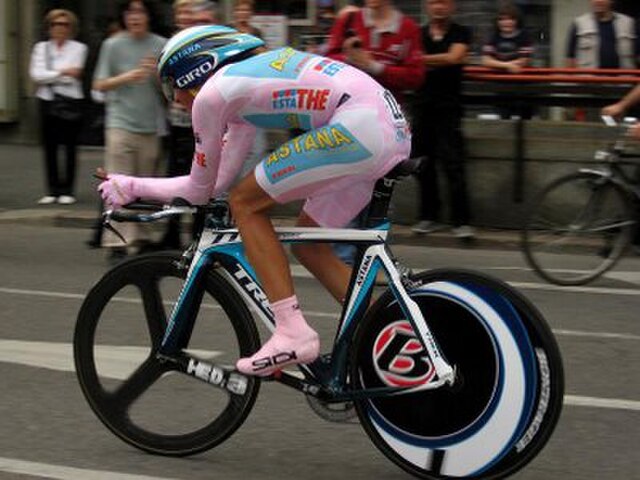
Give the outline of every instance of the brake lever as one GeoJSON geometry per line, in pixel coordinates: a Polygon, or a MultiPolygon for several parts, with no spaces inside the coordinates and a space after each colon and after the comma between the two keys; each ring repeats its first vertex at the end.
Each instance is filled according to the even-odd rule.
{"type": "Polygon", "coordinates": [[[103,213],[103,220],[102,224],[105,229],[113,233],[125,244],[127,244],[127,242],[123,235],[112,226],[110,219],[112,210],[109,210],[103,213]]]}

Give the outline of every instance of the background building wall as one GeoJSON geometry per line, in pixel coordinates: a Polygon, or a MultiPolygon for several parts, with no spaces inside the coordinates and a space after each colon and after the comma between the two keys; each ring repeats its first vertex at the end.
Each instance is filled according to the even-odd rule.
{"type": "Polygon", "coordinates": [[[0,121],[4,122],[17,120],[18,108],[17,79],[18,71],[17,62],[19,57],[17,55],[17,23],[18,13],[16,4],[7,0],[0,0],[0,121]]]}
{"type": "MultiPolygon", "coordinates": [[[[33,95],[34,89],[28,74],[29,57],[33,44],[43,37],[42,20],[45,13],[52,8],[67,8],[77,13],[80,19],[80,30],[79,39],[89,45],[92,55],[96,55],[108,21],[116,15],[117,0],[0,0],[0,2],[10,2],[17,10],[18,20],[17,25],[15,65],[17,82],[7,93],[17,98],[18,112],[17,121],[10,123],[0,123],[0,142],[36,142],[38,137],[38,125],[33,95]]],[[[524,12],[527,29],[532,33],[538,49],[533,63],[537,66],[563,66],[569,27],[574,17],[589,10],[589,0],[514,0],[524,12]]],[[[495,0],[457,0],[458,10],[456,17],[459,22],[472,27],[474,32],[474,53],[478,52],[480,47],[493,27],[496,9],[499,2],[495,0]]],[[[395,0],[396,5],[421,23],[427,20],[424,10],[425,0],[395,0]]],[[[168,35],[171,30],[171,6],[174,0],[158,0],[158,6],[163,18],[161,22],[162,33],[168,35]]],[[[640,0],[616,0],[616,7],[619,11],[638,17],[640,13],[640,0]]],[[[296,46],[301,33],[312,27],[297,26],[291,28],[291,39],[296,46]]],[[[219,0],[224,23],[230,20],[226,15],[234,0],[219,0]]],[[[337,8],[352,2],[348,0],[334,0],[337,8]]],[[[87,71],[86,89],[90,83],[91,71],[87,71]]],[[[471,60],[477,62],[477,54],[471,60]]]]}

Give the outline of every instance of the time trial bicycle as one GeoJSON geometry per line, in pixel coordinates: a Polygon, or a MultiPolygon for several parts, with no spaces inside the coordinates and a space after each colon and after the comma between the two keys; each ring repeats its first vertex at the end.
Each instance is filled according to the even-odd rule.
{"type": "MultiPolygon", "coordinates": [[[[369,229],[277,228],[281,242],[346,242],[358,245],[359,250],[332,348],[311,364],[298,366],[297,371],[281,371],[268,379],[304,393],[317,413],[330,420],[345,420],[354,409],[367,435],[386,456],[409,473],[425,479],[462,478],[501,478],[519,470],[537,455],[549,439],[560,416],[563,398],[563,369],[558,345],[541,314],[524,296],[500,280],[468,270],[442,269],[413,274],[398,263],[386,242],[390,230],[386,214],[395,182],[416,169],[416,161],[407,161],[378,181],[366,216],[369,229]],[[383,271],[389,284],[385,292],[371,302],[378,272],[383,271]]],[[[240,233],[233,227],[227,203],[221,200],[202,207],[169,206],[153,212],[107,211],[106,220],[150,222],[176,214],[193,213],[202,227],[199,238],[183,253],[152,253],[128,260],[114,267],[89,291],[79,313],[74,338],[74,357],[78,380],[91,408],[106,427],[128,444],[153,454],[183,456],[202,452],[221,443],[239,428],[253,407],[262,380],[236,371],[234,362],[259,350],[260,340],[255,317],[273,331],[274,319],[267,298],[244,254],[240,233]]]]}

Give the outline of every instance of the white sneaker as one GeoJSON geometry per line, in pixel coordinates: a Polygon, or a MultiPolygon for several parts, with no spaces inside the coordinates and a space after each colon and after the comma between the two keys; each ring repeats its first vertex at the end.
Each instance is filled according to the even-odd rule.
{"type": "Polygon", "coordinates": [[[463,225],[453,228],[453,232],[456,238],[461,239],[471,239],[475,237],[475,231],[472,226],[466,225],[463,225]]]}
{"type": "Polygon", "coordinates": [[[423,234],[432,233],[438,231],[443,230],[447,227],[445,225],[438,222],[427,220],[422,220],[412,226],[411,230],[415,233],[419,234],[423,234]]]}
{"type": "Polygon", "coordinates": [[[77,201],[75,197],[68,195],[62,195],[56,199],[59,204],[67,205],[70,205],[76,203],[77,201]]]}
{"type": "Polygon", "coordinates": [[[46,205],[55,203],[57,201],[57,197],[49,195],[46,195],[41,198],[36,202],[41,205],[46,205]]]}

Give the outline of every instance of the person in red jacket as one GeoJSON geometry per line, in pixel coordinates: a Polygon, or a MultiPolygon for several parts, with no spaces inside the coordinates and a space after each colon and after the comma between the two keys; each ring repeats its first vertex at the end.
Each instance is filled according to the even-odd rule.
{"type": "Polygon", "coordinates": [[[396,9],[392,0],[365,0],[363,9],[349,7],[342,12],[331,29],[327,56],[350,64],[368,73],[397,97],[401,97],[401,91],[418,89],[422,85],[425,75],[425,66],[421,59],[423,54],[419,27],[413,20],[396,9]]]}
{"type": "MultiPolygon", "coordinates": [[[[424,81],[426,68],[422,59],[424,54],[421,41],[420,28],[413,20],[399,11],[394,5],[392,0],[365,0],[363,9],[351,6],[343,8],[331,29],[326,56],[352,65],[368,73],[393,94],[402,103],[402,92],[420,88],[424,81]]],[[[345,263],[353,265],[356,251],[354,246],[342,243],[334,245],[335,252],[345,263]]],[[[361,222],[361,216],[357,216],[348,226],[359,227],[361,222]]]]}

